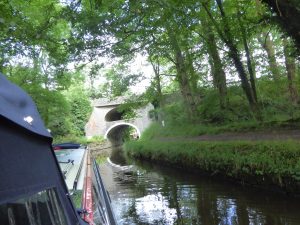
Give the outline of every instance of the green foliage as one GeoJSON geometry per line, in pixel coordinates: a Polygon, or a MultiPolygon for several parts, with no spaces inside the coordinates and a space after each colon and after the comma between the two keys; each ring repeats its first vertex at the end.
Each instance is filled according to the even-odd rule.
{"type": "Polygon", "coordinates": [[[287,91],[287,82],[284,78],[280,80],[275,83],[271,82],[268,78],[264,77],[258,82],[259,96],[261,100],[261,106],[264,120],[277,120],[279,121],[291,119],[296,119],[299,114],[299,107],[292,104],[289,99],[289,94],[287,91]]]}
{"type": "Polygon", "coordinates": [[[121,116],[123,120],[129,120],[135,118],[137,115],[135,110],[139,108],[142,105],[138,103],[140,102],[131,102],[132,99],[129,100],[129,101],[125,103],[120,105],[117,107],[117,111],[123,115],[121,116]]]}
{"type": "Polygon", "coordinates": [[[107,154],[102,153],[101,155],[97,155],[96,160],[97,164],[99,164],[99,165],[103,164],[108,160],[106,159],[110,156],[107,154]]]}
{"type": "Polygon", "coordinates": [[[183,125],[187,122],[189,121],[182,101],[179,101],[166,105],[161,110],[164,116],[164,119],[167,125],[175,125],[173,124],[179,125],[183,125]]]}
{"type": "Polygon", "coordinates": [[[63,136],[54,136],[53,141],[54,144],[64,143],[69,142],[78,143],[83,145],[87,145],[88,143],[88,141],[86,137],[79,137],[71,134],[67,134],[63,136]]]}
{"type": "Polygon", "coordinates": [[[129,87],[134,85],[138,82],[141,77],[141,74],[131,74],[127,66],[123,64],[118,64],[104,73],[103,77],[105,78],[105,82],[99,86],[99,89],[97,90],[98,94],[97,94],[99,97],[112,99],[119,96],[123,96],[127,94],[126,93],[130,92],[129,87]]]}
{"type": "MultiPolygon", "coordinates": [[[[143,78],[142,74],[129,72],[127,63],[138,54],[148,57],[156,73],[151,79],[151,85],[141,98],[132,97],[137,103],[129,102],[119,109],[127,120],[135,116],[133,109],[148,102],[155,103],[158,120],[164,120],[171,134],[171,128],[178,127],[173,131],[179,134],[187,130],[189,134],[198,135],[207,132],[219,132],[225,129],[238,130],[246,124],[256,127],[261,127],[260,123],[256,122],[247,102],[243,89],[239,83],[230,84],[230,79],[235,80],[238,76],[235,70],[236,62],[240,60],[239,68],[247,69],[244,58],[245,52],[244,42],[248,42],[253,60],[253,69],[257,75],[256,81],[258,100],[256,111],[263,123],[278,121],[297,120],[300,115],[299,105],[296,100],[291,104],[286,76],[286,67],[283,62],[282,33],[275,27],[267,23],[272,14],[254,1],[175,1],[171,0],[157,1],[100,1],[96,0],[72,1],[43,0],[33,1],[12,0],[0,2],[0,71],[6,73],[11,80],[25,89],[33,97],[46,124],[54,136],[62,136],[71,135],[81,137],[84,133],[84,126],[91,110],[88,96],[113,98],[130,93],[130,88],[137,84],[143,78]],[[225,107],[220,107],[220,97],[216,90],[216,80],[212,85],[210,72],[214,71],[210,56],[205,48],[208,43],[204,21],[208,24],[216,46],[215,54],[219,57],[218,67],[226,71],[227,87],[227,94],[224,98],[229,99],[225,107]],[[280,75],[280,79],[276,82],[270,78],[270,68],[268,56],[257,39],[261,36],[262,31],[267,32],[272,39],[280,75]],[[100,74],[105,80],[97,91],[85,92],[84,79],[75,72],[68,71],[70,61],[75,66],[84,67],[78,64],[93,62],[88,75],[92,84],[100,74]],[[98,63],[98,57],[111,56],[110,60],[118,58],[119,63],[107,70],[103,70],[104,62],[98,63]],[[179,92],[181,97],[173,99],[171,103],[162,101],[164,93],[179,92]],[[201,126],[191,126],[190,120],[201,121],[201,126]],[[232,61],[233,52],[231,47],[236,47],[236,60],[232,61]],[[215,125],[226,128],[210,128],[215,125]],[[220,6],[221,2],[224,9],[223,13],[220,6]],[[227,56],[228,51],[232,52],[227,56]]],[[[300,89],[299,70],[292,82],[300,89]]],[[[243,80],[248,80],[248,73],[243,80]]]]}
{"type": "Polygon", "coordinates": [[[19,66],[12,69],[8,77],[11,81],[23,88],[33,99],[37,106],[39,112],[46,125],[51,131],[52,135],[64,135],[70,132],[71,126],[71,121],[67,118],[69,118],[69,105],[67,100],[62,93],[54,89],[48,89],[43,87],[44,81],[44,77],[38,69],[19,66]]]}
{"type": "Polygon", "coordinates": [[[54,143],[62,143],[71,142],[78,143],[84,145],[92,144],[96,144],[98,145],[103,143],[104,142],[104,138],[101,136],[93,136],[92,138],[88,138],[84,136],[77,136],[73,134],[66,134],[68,135],[60,136],[54,136],[53,144],[54,143]]]}
{"type": "Polygon", "coordinates": [[[127,154],[134,157],[172,165],[183,168],[200,170],[198,172],[205,171],[214,174],[221,174],[241,180],[244,182],[251,182],[251,178],[255,179],[256,184],[266,184],[271,183],[290,191],[297,188],[297,184],[300,180],[299,174],[300,170],[300,156],[299,143],[295,141],[250,142],[246,141],[232,142],[211,142],[171,141],[167,142],[161,141],[154,141],[140,140],[127,143],[125,147],[127,154]]]}
{"type": "MultiPolygon", "coordinates": [[[[236,131],[241,127],[248,126],[244,124],[256,124],[256,127],[271,127],[271,123],[279,123],[291,120],[298,120],[300,113],[300,109],[298,105],[291,104],[289,93],[287,91],[287,82],[284,78],[272,83],[268,77],[263,77],[256,80],[259,100],[261,121],[257,121],[254,116],[248,105],[247,100],[243,94],[242,88],[236,85],[228,87],[227,90],[228,103],[226,108],[221,109],[218,95],[218,91],[211,87],[204,88],[201,94],[202,97],[200,102],[197,107],[199,118],[198,116],[199,125],[196,127],[203,126],[207,126],[228,127],[231,131],[236,125],[236,131]]],[[[179,126],[183,127],[190,122],[185,110],[185,106],[179,97],[176,100],[166,101],[164,105],[160,110],[163,114],[163,119],[165,122],[166,126],[174,127],[179,126]]],[[[195,130],[192,127],[191,130],[195,130]]]]}
{"type": "Polygon", "coordinates": [[[51,130],[51,134],[54,136],[58,136],[65,135],[71,132],[72,126],[72,122],[70,119],[70,108],[69,104],[67,100],[60,92],[54,91],[48,92],[44,89],[45,95],[39,95],[43,92],[32,96],[36,103],[38,108],[47,128],[51,130]],[[36,96],[39,96],[37,100],[36,96]]]}
{"type": "Polygon", "coordinates": [[[100,144],[104,142],[104,137],[102,136],[93,136],[92,138],[88,139],[87,138],[87,143],[89,144],[93,144],[91,143],[96,144],[100,144]]]}
{"type": "Polygon", "coordinates": [[[73,126],[72,131],[74,134],[79,136],[84,135],[84,129],[89,117],[92,110],[91,104],[87,93],[83,86],[83,84],[76,85],[72,86],[66,93],[67,98],[70,105],[70,120],[73,126]]]}
{"type": "Polygon", "coordinates": [[[81,190],[75,190],[77,191],[73,191],[71,197],[73,201],[73,204],[74,202],[76,208],[82,208],[82,197],[83,191],[81,190]]]}
{"type": "Polygon", "coordinates": [[[232,86],[227,89],[228,93],[227,95],[228,99],[228,103],[226,109],[221,109],[217,91],[211,88],[207,88],[203,94],[204,95],[202,100],[198,107],[200,117],[202,122],[207,123],[211,123],[217,125],[237,121],[246,121],[253,120],[254,118],[248,106],[247,101],[243,93],[241,88],[237,86],[232,86]]]}
{"type": "MultiPolygon", "coordinates": [[[[75,74],[73,78],[76,84],[71,85],[68,90],[64,90],[58,83],[65,83],[65,86],[70,86],[71,80],[67,78],[62,82],[64,76],[60,76],[60,81],[55,78],[51,78],[51,83],[49,83],[50,88],[45,87],[49,81],[45,74],[42,73],[39,68],[33,68],[21,66],[13,67],[8,77],[9,79],[24,89],[33,99],[37,106],[38,110],[48,129],[50,129],[53,136],[62,136],[72,134],[79,137],[84,135],[84,127],[91,112],[91,107],[87,92],[84,90],[82,78],[75,74]],[[57,84],[57,89],[53,88],[54,84],[57,84]],[[61,89],[65,91],[63,93],[61,89]]],[[[70,74],[66,76],[73,76],[70,74]]]]}

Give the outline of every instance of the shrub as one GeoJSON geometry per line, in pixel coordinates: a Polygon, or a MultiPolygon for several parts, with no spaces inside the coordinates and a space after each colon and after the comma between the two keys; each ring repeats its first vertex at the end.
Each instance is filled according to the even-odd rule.
{"type": "Polygon", "coordinates": [[[71,142],[78,143],[83,145],[94,144],[102,144],[100,143],[104,142],[104,138],[101,136],[93,136],[93,137],[89,139],[83,136],[67,135],[65,136],[58,136],[54,137],[53,143],[60,143],[71,142]]]}

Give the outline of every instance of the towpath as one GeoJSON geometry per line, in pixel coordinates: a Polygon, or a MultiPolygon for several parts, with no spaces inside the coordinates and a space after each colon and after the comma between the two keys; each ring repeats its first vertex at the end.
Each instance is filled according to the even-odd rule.
{"type": "Polygon", "coordinates": [[[191,137],[167,137],[159,138],[159,140],[164,141],[179,141],[183,140],[198,141],[253,141],[274,140],[296,140],[300,141],[300,130],[266,130],[262,131],[241,132],[233,133],[226,133],[210,135],[210,134],[203,135],[191,137]]]}

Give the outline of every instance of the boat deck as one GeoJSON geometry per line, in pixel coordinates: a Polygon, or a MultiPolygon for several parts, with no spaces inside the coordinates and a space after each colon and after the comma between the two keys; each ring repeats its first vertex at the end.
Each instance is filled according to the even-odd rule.
{"type": "Polygon", "coordinates": [[[80,149],[71,149],[59,150],[55,151],[55,154],[58,160],[62,173],[64,174],[66,183],[69,190],[81,190],[83,189],[85,173],[86,171],[86,162],[87,158],[86,149],[82,148],[78,148],[80,149]]]}

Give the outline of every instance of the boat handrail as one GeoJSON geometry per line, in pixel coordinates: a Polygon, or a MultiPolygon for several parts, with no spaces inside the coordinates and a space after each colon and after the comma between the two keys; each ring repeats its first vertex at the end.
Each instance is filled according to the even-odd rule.
{"type": "Polygon", "coordinates": [[[92,159],[93,163],[93,171],[95,176],[96,184],[99,190],[100,197],[99,201],[103,203],[104,207],[105,210],[104,210],[107,223],[110,225],[116,225],[116,221],[115,218],[111,205],[111,201],[108,193],[105,188],[100,174],[100,170],[98,165],[95,159],[92,159]]]}

